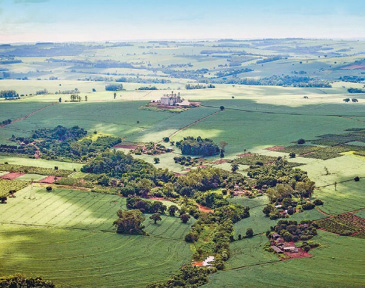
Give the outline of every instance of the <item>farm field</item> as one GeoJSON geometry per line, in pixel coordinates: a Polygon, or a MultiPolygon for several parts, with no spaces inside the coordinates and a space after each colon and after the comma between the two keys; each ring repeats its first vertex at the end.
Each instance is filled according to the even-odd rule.
{"type": "Polygon", "coordinates": [[[158,237],[130,236],[119,235],[115,233],[51,228],[51,229],[34,228],[25,226],[10,225],[0,224],[0,231],[0,264],[1,272],[5,274],[13,274],[19,271],[28,275],[40,275],[51,280],[61,287],[143,287],[152,282],[164,280],[176,272],[181,265],[190,261],[191,253],[189,247],[185,242],[158,237]],[[152,273],[145,273],[146,269],[152,273]]]}
{"type": "Polygon", "coordinates": [[[163,220],[155,225],[146,213],[145,230],[150,236],[126,236],[116,234],[112,224],[116,217],[116,211],[121,208],[125,209],[125,199],[118,196],[107,195],[81,191],[57,189],[51,192],[47,192],[44,187],[34,187],[33,192],[29,186],[16,194],[16,198],[9,199],[8,204],[0,206],[0,243],[2,248],[7,247],[7,251],[0,249],[1,269],[2,273],[12,273],[20,270],[29,275],[42,275],[65,287],[83,287],[93,285],[123,287],[144,287],[151,282],[162,280],[175,272],[181,265],[190,261],[191,253],[189,245],[184,243],[183,238],[190,228],[190,224],[183,224],[178,217],[162,216],[163,220]],[[139,277],[139,273],[149,266],[155,272],[139,277]],[[136,285],[135,278],[137,274],[140,281],[136,285]],[[11,254],[11,261],[3,260],[11,254]],[[33,195],[36,199],[27,199],[33,195]]]}
{"type": "MultiPolygon", "coordinates": [[[[28,186],[17,193],[15,198],[9,200],[7,205],[0,207],[1,210],[0,223],[6,224],[29,225],[48,227],[114,232],[116,231],[112,224],[117,217],[116,212],[120,209],[126,209],[126,199],[115,195],[102,194],[84,191],[56,189],[48,193],[44,187],[32,187],[28,186]],[[36,199],[27,199],[31,196],[36,199]]],[[[178,217],[162,216],[163,220],[155,225],[147,216],[144,224],[148,233],[155,236],[180,240],[187,234],[190,228],[190,224],[182,224],[178,217]]]]}
{"type": "MultiPolygon", "coordinates": [[[[365,283],[365,277],[363,273],[363,268],[365,261],[361,256],[365,252],[365,248],[363,244],[363,240],[351,237],[342,237],[330,233],[319,231],[317,239],[321,246],[310,251],[313,257],[289,260],[270,263],[263,264],[258,261],[254,264],[250,264],[242,267],[238,267],[239,263],[235,265],[236,257],[243,257],[234,255],[228,264],[233,263],[234,266],[228,271],[219,272],[211,276],[208,284],[202,287],[291,287],[299,285],[304,285],[310,287],[327,287],[331,286],[336,287],[340,286],[345,287],[362,287],[365,283]]],[[[252,249],[253,256],[254,258],[258,248],[252,249]]],[[[251,257],[249,248],[245,258],[251,257]]]]}
{"type": "Polygon", "coordinates": [[[64,162],[51,160],[37,159],[33,159],[22,157],[17,157],[0,155],[0,163],[4,163],[7,162],[10,164],[29,166],[54,169],[55,165],[59,167],[59,169],[67,170],[71,170],[76,169],[77,171],[80,170],[83,165],[83,164],[68,162],[64,162]]]}
{"type": "MultiPolygon", "coordinates": [[[[248,178],[249,169],[268,168],[266,177],[278,156],[299,164],[298,168],[307,172],[316,187],[309,200],[321,199],[324,204],[287,218],[296,221],[341,217],[365,218],[365,152],[343,151],[340,144],[314,156],[306,145],[315,145],[322,135],[330,143],[342,137],[338,135],[365,128],[364,69],[351,69],[364,66],[364,41],[320,40],[297,39],[180,41],[73,43],[55,43],[0,45],[0,91],[15,90],[22,98],[10,101],[0,98],[0,122],[11,118],[13,122],[0,128],[0,145],[33,145],[30,158],[48,156],[54,160],[24,158],[12,152],[14,148],[5,147],[0,157],[0,196],[6,196],[11,189],[20,190],[0,205],[0,276],[18,273],[51,280],[59,287],[144,287],[153,282],[164,282],[192,260],[200,261],[208,255],[226,260],[227,250],[232,256],[224,263],[225,269],[210,276],[206,287],[365,287],[363,238],[341,236],[320,230],[313,240],[322,246],[310,250],[311,257],[281,261],[278,256],[263,249],[268,240],[264,233],[278,222],[265,216],[262,210],[270,201],[266,195],[250,199],[246,197],[225,198],[231,203],[250,207],[250,217],[235,222],[232,243],[230,225],[231,215],[222,215],[197,226],[193,216],[186,225],[177,217],[161,215],[162,220],[155,224],[148,213],[144,214],[144,230],[149,236],[119,235],[113,225],[119,209],[126,210],[126,199],[117,195],[142,195],[142,189],[150,197],[175,197],[185,213],[198,217],[199,212],[189,209],[198,202],[217,208],[228,204],[215,195],[203,195],[202,191],[218,192],[219,196],[239,190],[259,191],[258,181],[248,178]],[[175,142],[191,136],[211,139],[224,149],[223,161],[206,164],[231,172],[221,179],[209,178],[213,172],[192,175],[189,180],[178,182],[191,167],[175,163],[173,158],[182,154],[175,142]],[[159,168],[170,169],[175,175],[145,175],[149,170],[127,161],[123,162],[107,150],[99,150],[90,144],[99,135],[122,137],[121,145],[131,146],[154,142],[173,149],[172,153],[132,155],[159,168]],[[146,104],[172,91],[179,93],[185,100],[201,102],[200,106],[176,113],[159,109],[146,109],[146,104]],[[53,128],[59,125],[69,128],[78,126],[88,131],[87,136],[65,145],[62,131],[58,131],[43,142],[33,131],[44,128],[53,128]],[[257,161],[238,165],[238,171],[247,181],[239,179],[230,160],[249,152],[275,157],[264,163],[257,161]],[[57,169],[62,180],[56,183],[30,183],[49,177],[53,182],[57,169]],[[63,162],[59,152],[67,154],[73,148],[75,162],[63,162]],[[80,172],[84,164],[94,168],[94,174],[80,172]],[[254,237],[237,240],[246,234],[248,227],[253,229],[254,237]],[[27,137],[34,135],[33,140],[18,138],[16,143],[9,140],[12,136],[27,137]],[[70,103],[71,95],[81,96],[80,103],[70,103]],[[51,144],[56,147],[48,155],[45,151],[51,144]],[[305,145],[296,145],[300,138],[305,139],[305,145]],[[163,142],[165,136],[176,144],[163,142]],[[52,191],[46,192],[46,186],[52,186],[52,191]],[[276,149],[295,145],[296,148],[276,149]]],[[[295,185],[298,174],[287,176],[280,174],[274,183],[287,183],[292,193],[298,192],[295,185]]],[[[343,142],[360,150],[364,143],[359,139],[343,142]]],[[[207,162],[221,160],[218,154],[206,158],[207,162]]],[[[128,154],[131,149],[115,148],[128,154]]],[[[176,203],[162,200],[167,207],[176,203]]],[[[276,205],[285,202],[278,197],[276,205]]]]}

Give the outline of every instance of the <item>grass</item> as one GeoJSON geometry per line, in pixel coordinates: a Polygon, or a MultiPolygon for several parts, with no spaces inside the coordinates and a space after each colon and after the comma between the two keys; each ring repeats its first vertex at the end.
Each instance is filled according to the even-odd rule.
{"type": "Polygon", "coordinates": [[[60,287],[144,287],[149,283],[166,279],[177,271],[181,265],[189,261],[191,254],[188,244],[181,241],[143,236],[126,236],[113,233],[107,233],[88,231],[56,229],[44,229],[11,225],[1,225],[0,240],[0,270],[2,274],[13,274],[20,271],[26,275],[41,275],[45,278],[53,281],[60,287]]]}
{"type": "Polygon", "coordinates": [[[76,169],[78,171],[80,170],[83,165],[83,164],[69,162],[65,162],[50,160],[38,159],[34,159],[19,157],[0,155],[0,163],[2,163],[9,162],[7,163],[15,165],[13,164],[28,166],[34,166],[42,168],[49,168],[54,169],[55,165],[59,167],[59,169],[66,170],[72,170],[76,169]]]}
{"type": "Polygon", "coordinates": [[[190,261],[191,253],[189,246],[183,239],[188,232],[193,221],[187,224],[183,224],[178,217],[162,216],[163,220],[156,225],[149,218],[150,214],[146,214],[145,231],[151,236],[133,236],[117,235],[112,224],[116,218],[116,211],[121,208],[125,209],[126,199],[117,196],[70,190],[56,189],[51,192],[47,192],[44,187],[33,187],[33,193],[36,199],[27,199],[32,190],[28,187],[16,193],[16,198],[8,199],[8,204],[0,206],[0,264],[0,270],[2,274],[12,274],[20,271],[27,275],[40,275],[55,282],[63,287],[89,287],[93,286],[104,287],[144,287],[151,282],[163,280],[176,273],[181,265],[190,261]],[[148,269],[148,273],[141,272],[148,269]]]}
{"type": "Polygon", "coordinates": [[[28,181],[37,181],[41,180],[45,178],[45,175],[33,174],[26,174],[16,178],[17,180],[28,181]]]}
{"type": "MultiPolygon", "coordinates": [[[[0,196],[7,196],[11,190],[15,190],[17,191],[22,189],[28,186],[30,184],[24,181],[12,180],[4,179],[0,178],[0,196]]],[[[2,210],[1,208],[0,211],[2,210]]]]}
{"type": "MultiPolygon", "coordinates": [[[[270,264],[270,260],[265,264],[253,261],[252,264],[240,265],[239,261],[238,266],[247,266],[240,269],[219,272],[211,276],[208,284],[202,287],[296,287],[303,284],[307,287],[363,287],[365,284],[365,279],[363,273],[363,267],[365,264],[365,259],[359,256],[365,254],[365,248],[363,244],[363,240],[351,237],[341,237],[330,233],[319,231],[319,235],[314,239],[321,244],[321,247],[313,249],[310,253],[314,257],[275,262],[270,264]]],[[[246,258],[255,257],[258,249],[247,250],[242,258],[246,258]]],[[[231,264],[235,269],[235,262],[239,256],[234,255],[227,264],[231,264]]]]}

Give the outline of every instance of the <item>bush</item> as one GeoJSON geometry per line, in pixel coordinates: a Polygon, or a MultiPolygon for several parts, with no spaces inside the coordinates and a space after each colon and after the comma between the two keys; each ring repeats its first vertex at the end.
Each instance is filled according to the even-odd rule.
{"type": "Polygon", "coordinates": [[[303,210],[310,210],[314,208],[315,206],[315,204],[311,203],[306,203],[302,205],[303,210]]]}
{"type": "Polygon", "coordinates": [[[292,151],[289,155],[290,158],[295,158],[296,156],[297,155],[293,152],[292,151]]]}
{"type": "Polygon", "coordinates": [[[198,234],[195,232],[192,232],[188,233],[185,237],[185,241],[191,243],[196,242],[198,239],[198,234]]]}
{"type": "Polygon", "coordinates": [[[48,192],[52,191],[52,187],[51,186],[47,186],[46,189],[48,192]]]}
{"type": "Polygon", "coordinates": [[[359,176],[355,176],[357,177],[354,177],[354,181],[359,182],[357,181],[361,181],[360,180],[359,176]]]}
{"type": "Polygon", "coordinates": [[[302,138],[298,140],[297,143],[298,144],[305,144],[305,140],[302,138]]]}
{"type": "Polygon", "coordinates": [[[246,231],[246,238],[252,238],[254,234],[253,231],[253,229],[252,228],[248,228],[246,231]]]}
{"type": "Polygon", "coordinates": [[[323,201],[319,199],[317,199],[312,203],[317,206],[322,205],[323,205],[323,201]]]}

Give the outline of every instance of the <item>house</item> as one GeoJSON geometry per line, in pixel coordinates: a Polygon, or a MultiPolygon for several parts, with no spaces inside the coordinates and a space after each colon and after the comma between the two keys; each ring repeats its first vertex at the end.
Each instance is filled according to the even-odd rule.
{"type": "Polygon", "coordinates": [[[280,237],[280,235],[276,233],[274,233],[273,235],[272,233],[272,238],[275,239],[281,238],[280,237]]]}
{"type": "Polygon", "coordinates": [[[191,104],[188,100],[184,100],[180,103],[175,104],[178,106],[187,107],[191,106],[191,104]]]}
{"type": "Polygon", "coordinates": [[[274,251],[276,253],[284,253],[282,252],[284,251],[279,248],[275,246],[271,246],[271,247],[274,251]]]}
{"type": "Polygon", "coordinates": [[[183,100],[180,95],[180,92],[177,93],[177,94],[172,91],[171,94],[165,94],[161,97],[160,101],[161,105],[171,106],[175,106],[179,103],[182,103],[183,101],[183,100]]]}
{"type": "Polygon", "coordinates": [[[296,253],[298,252],[298,248],[294,246],[290,247],[284,247],[284,250],[285,252],[296,253]]]}

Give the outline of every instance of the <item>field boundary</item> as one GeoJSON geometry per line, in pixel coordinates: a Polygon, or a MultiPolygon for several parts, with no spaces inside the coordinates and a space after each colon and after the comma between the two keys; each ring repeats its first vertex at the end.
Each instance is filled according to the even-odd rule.
{"type": "Polygon", "coordinates": [[[58,102],[54,102],[54,103],[49,104],[30,113],[22,117],[15,120],[8,124],[4,124],[0,125],[0,127],[4,127],[12,124],[13,123],[19,122],[24,120],[33,115],[47,108],[56,104],[58,104],[58,102]]]}

